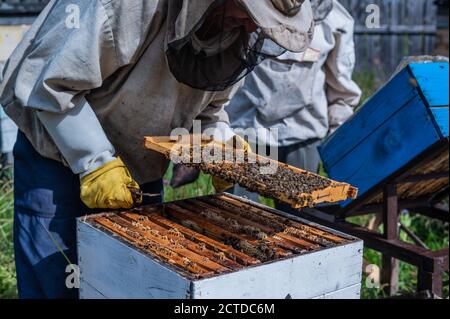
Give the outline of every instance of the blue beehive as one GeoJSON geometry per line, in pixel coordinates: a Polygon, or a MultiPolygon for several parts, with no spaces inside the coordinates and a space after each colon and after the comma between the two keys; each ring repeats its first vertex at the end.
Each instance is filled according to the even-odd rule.
{"type": "MultiPolygon", "coordinates": [[[[398,74],[359,109],[352,118],[335,133],[326,140],[320,149],[321,156],[326,170],[332,179],[348,183],[359,188],[359,198],[440,141],[449,139],[449,74],[448,63],[442,63],[424,63],[410,64],[398,74]]],[[[350,204],[347,202],[342,204],[344,206],[350,204]]]]}

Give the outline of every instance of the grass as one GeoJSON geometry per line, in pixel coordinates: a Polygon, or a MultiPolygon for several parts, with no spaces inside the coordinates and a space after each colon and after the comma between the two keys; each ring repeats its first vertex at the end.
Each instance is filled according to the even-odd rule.
{"type": "Polygon", "coordinates": [[[12,172],[11,168],[2,169],[0,166],[0,299],[5,298],[16,298],[17,296],[15,271],[15,267],[13,255],[12,233],[13,223],[13,195],[12,172]]]}
{"type": "Polygon", "coordinates": [[[172,177],[172,165],[168,170],[163,180],[164,186],[164,193],[165,197],[164,199],[166,202],[196,197],[209,195],[215,192],[212,181],[210,176],[202,173],[201,174],[197,181],[189,185],[187,185],[178,189],[174,189],[169,186],[169,183],[172,177]]]}
{"type": "Polygon", "coordinates": [[[382,86],[382,81],[381,83],[379,79],[377,79],[377,75],[375,71],[371,70],[367,70],[367,71],[355,73],[354,76],[354,81],[357,82],[362,91],[361,101],[360,106],[364,104],[364,102],[368,100],[377,90],[379,88],[382,86]]]}

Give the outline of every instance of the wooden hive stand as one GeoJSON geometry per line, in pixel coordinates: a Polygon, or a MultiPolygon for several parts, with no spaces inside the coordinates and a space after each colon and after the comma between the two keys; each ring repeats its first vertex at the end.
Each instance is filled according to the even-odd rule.
{"type": "Polygon", "coordinates": [[[396,76],[358,111],[354,117],[325,142],[321,150],[321,155],[330,177],[339,179],[360,188],[359,198],[332,207],[322,208],[320,212],[316,211],[304,212],[312,219],[363,239],[366,246],[383,253],[382,280],[388,294],[392,296],[398,293],[399,260],[412,264],[418,268],[418,281],[417,288],[418,292],[429,291],[436,296],[442,296],[443,284],[443,274],[449,270],[448,247],[438,251],[431,251],[421,239],[399,222],[399,215],[404,209],[445,223],[449,223],[449,210],[440,203],[448,197],[449,181],[448,86],[449,82],[448,63],[425,63],[410,65],[396,76]],[[377,213],[383,226],[383,233],[379,233],[348,222],[346,218],[377,213]],[[407,243],[398,239],[401,231],[406,233],[414,244],[407,243]],[[357,136],[351,134],[355,129],[359,132],[357,136]]]}

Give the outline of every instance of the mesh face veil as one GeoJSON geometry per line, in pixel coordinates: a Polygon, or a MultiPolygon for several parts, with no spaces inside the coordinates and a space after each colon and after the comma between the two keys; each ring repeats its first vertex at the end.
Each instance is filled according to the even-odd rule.
{"type": "Polygon", "coordinates": [[[266,58],[275,57],[283,54],[286,50],[267,37],[260,27],[255,24],[256,31],[249,33],[246,27],[237,23],[230,27],[225,18],[227,14],[226,0],[171,0],[169,4],[168,36],[166,46],[166,56],[171,71],[178,81],[194,88],[207,91],[222,91],[239,81],[244,77],[266,58]]]}

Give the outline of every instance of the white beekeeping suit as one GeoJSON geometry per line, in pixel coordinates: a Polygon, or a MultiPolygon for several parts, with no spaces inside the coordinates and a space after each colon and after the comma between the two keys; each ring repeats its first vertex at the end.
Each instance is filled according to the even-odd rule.
{"type": "Polygon", "coordinates": [[[329,132],[334,130],[346,121],[353,113],[353,108],[359,103],[361,92],[358,86],[351,78],[355,63],[355,52],[353,38],[354,21],[350,15],[338,1],[326,0],[311,0],[314,11],[316,23],[313,39],[309,47],[305,52],[297,53],[288,52],[278,57],[266,60],[255,69],[245,80],[245,85],[238,93],[227,108],[232,123],[232,127],[238,129],[253,128],[278,129],[278,140],[270,139],[264,140],[268,144],[283,147],[324,138],[329,132]]]}
{"type": "Polygon", "coordinates": [[[74,5],[72,0],[54,0],[47,6],[10,59],[4,70],[4,79],[0,87],[0,103],[42,156],[64,162],[77,174],[83,175],[89,173],[120,155],[139,184],[160,179],[167,167],[167,161],[156,153],[143,151],[143,137],[169,135],[173,128],[191,128],[194,119],[202,118],[204,127],[228,128],[228,118],[224,108],[233,95],[240,79],[265,57],[278,54],[281,47],[296,51],[303,51],[309,43],[312,30],[312,13],[309,1],[271,0],[235,0],[250,13],[259,30],[250,36],[240,30],[224,33],[208,42],[199,40],[195,35],[209,13],[224,1],[163,0],[143,1],[109,0],[76,0],[80,14],[78,27],[67,27],[67,5],[74,5]],[[295,8],[292,14],[284,9],[295,8]]]}

